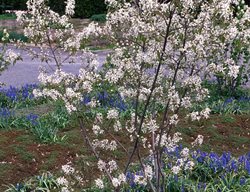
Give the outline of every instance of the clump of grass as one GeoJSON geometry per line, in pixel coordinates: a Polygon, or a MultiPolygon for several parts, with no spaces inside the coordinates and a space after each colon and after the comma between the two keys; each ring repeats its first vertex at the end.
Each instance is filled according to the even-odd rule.
{"type": "Polygon", "coordinates": [[[106,14],[94,14],[96,15],[92,15],[90,19],[90,20],[100,22],[105,22],[106,20],[106,14]]]}

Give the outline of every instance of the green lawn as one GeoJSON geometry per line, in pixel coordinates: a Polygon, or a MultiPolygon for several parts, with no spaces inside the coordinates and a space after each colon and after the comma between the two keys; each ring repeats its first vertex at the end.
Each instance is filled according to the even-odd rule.
{"type": "Polygon", "coordinates": [[[1,14],[0,16],[0,20],[15,20],[17,18],[15,14],[1,14]]]}

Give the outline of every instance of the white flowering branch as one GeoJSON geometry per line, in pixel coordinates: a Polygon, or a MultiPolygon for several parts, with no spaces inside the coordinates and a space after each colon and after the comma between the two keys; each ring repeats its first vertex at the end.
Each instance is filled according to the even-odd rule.
{"type": "MultiPolygon", "coordinates": [[[[92,23],[77,35],[66,18],[72,14],[74,3],[68,1],[66,15],[61,17],[53,12],[42,3],[38,4],[30,0],[30,13],[37,13],[37,8],[45,11],[48,15],[53,16],[53,21],[61,24],[52,30],[48,30],[49,24],[46,19],[38,21],[40,27],[47,27],[39,33],[30,33],[31,26],[27,25],[26,32],[35,43],[48,43],[58,67],[54,74],[50,75],[41,72],[38,79],[49,88],[35,92],[37,96],[48,96],[55,100],[63,100],[69,113],[77,113],[97,111],[102,105],[97,98],[93,98],[87,103],[82,103],[84,95],[94,95],[98,89],[112,94],[116,92],[122,97],[122,101],[130,106],[130,114],[121,119],[121,113],[118,106],[111,106],[105,111],[94,113],[93,127],[88,128],[84,127],[83,122],[84,115],[79,115],[80,126],[86,142],[98,161],[98,167],[108,178],[116,191],[127,183],[125,174],[132,168],[132,163],[138,163],[142,170],[142,175],[135,175],[135,184],[140,185],[145,185],[153,191],[165,190],[167,174],[163,167],[163,162],[169,160],[164,151],[173,151],[181,140],[180,133],[174,133],[174,129],[182,117],[196,121],[208,118],[210,113],[209,108],[195,110],[193,105],[201,103],[209,95],[208,90],[202,86],[202,81],[213,72],[224,72],[226,76],[237,77],[239,68],[225,59],[225,50],[236,38],[242,40],[244,46],[249,44],[249,32],[247,19],[250,14],[249,10],[245,11],[240,19],[234,17],[232,6],[238,3],[238,0],[227,1],[223,0],[206,1],[198,0],[135,0],[130,2],[111,0],[106,0],[110,9],[107,15],[107,21],[104,26],[100,27],[96,23],[92,23]],[[81,40],[91,38],[105,37],[117,45],[108,58],[106,63],[101,70],[97,70],[99,64],[96,57],[87,50],[83,51],[83,61],[88,64],[81,68],[78,75],[66,73],[61,70],[61,64],[65,61],[56,55],[61,48],[69,53],[67,59],[80,51],[81,40]],[[118,166],[116,159],[112,157],[112,151],[123,150],[127,158],[126,167],[118,166]],[[113,132],[121,133],[128,141],[124,144],[113,132]],[[102,150],[111,152],[109,157],[103,157],[102,150]],[[101,160],[106,158],[107,163],[101,160]],[[220,63],[226,64],[225,68],[220,63]],[[105,90],[100,89],[105,85],[105,90]],[[150,157],[150,162],[145,161],[150,157]],[[163,111],[159,110],[158,105],[163,111]],[[185,114],[181,114],[183,110],[185,114]]],[[[184,170],[192,170],[194,163],[189,159],[190,149],[184,148],[179,159],[175,159],[174,165],[171,169],[173,174],[178,174],[184,170]]],[[[32,24],[39,18],[35,14],[30,18],[24,18],[24,23],[32,24]]],[[[97,179],[96,183],[99,188],[104,188],[102,179],[97,179]]],[[[194,144],[201,144],[203,137],[199,135],[194,144]]]]}

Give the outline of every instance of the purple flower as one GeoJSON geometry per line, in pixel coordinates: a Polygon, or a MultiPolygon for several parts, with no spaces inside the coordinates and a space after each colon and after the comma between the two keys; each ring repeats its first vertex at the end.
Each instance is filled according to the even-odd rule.
{"type": "Polygon", "coordinates": [[[248,173],[250,176],[250,161],[248,160],[246,160],[245,165],[245,169],[248,173]]]}
{"type": "Polygon", "coordinates": [[[245,185],[246,183],[246,178],[245,177],[241,177],[240,180],[240,185],[245,185]]]}
{"type": "Polygon", "coordinates": [[[38,120],[39,116],[35,114],[28,114],[30,115],[26,116],[26,119],[33,125],[37,125],[38,124],[38,120]]]}

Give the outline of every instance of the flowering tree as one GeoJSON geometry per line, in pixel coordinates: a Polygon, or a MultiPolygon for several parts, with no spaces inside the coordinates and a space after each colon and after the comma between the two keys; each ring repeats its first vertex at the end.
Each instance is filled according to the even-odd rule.
{"type": "Polygon", "coordinates": [[[74,13],[75,1],[71,0],[68,0],[65,10],[65,15],[60,16],[59,14],[51,10],[47,5],[47,0],[31,0],[27,2],[28,12],[18,11],[16,13],[17,17],[17,21],[24,27],[24,35],[28,37],[29,41],[28,43],[34,44],[34,45],[39,47],[39,51],[33,49],[28,46],[23,42],[19,42],[19,45],[27,50],[33,58],[40,58],[41,62],[45,62],[49,64],[53,61],[56,65],[56,69],[49,65],[53,71],[60,70],[64,63],[74,63],[78,56],[84,63],[88,62],[92,62],[94,55],[89,52],[88,56],[84,53],[76,55],[76,51],[80,51],[82,40],[90,32],[86,31],[77,34],[72,25],[69,21],[71,17],[74,13]]]}
{"type": "MultiPolygon", "coordinates": [[[[0,75],[2,71],[6,70],[9,65],[11,64],[15,64],[17,60],[19,60],[21,59],[19,55],[10,49],[9,50],[7,45],[9,40],[9,34],[5,28],[3,31],[3,36],[1,40],[2,44],[1,42],[0,55],[0,75]]],[[[0,82],[0,86],[1,85],[5,83],[0,82]]]]}
{"type": "MultiPolygon", "coordinates": [[[[46,96],[56,100],[60,99],[64,101],[68,112],[78,114],[80,126],[86,142],[98,161],[98,167],[107,177],[117,191],[122,185],[126,185],[127,180],[125,175],[131,167],[133,162],[139,162],[142,174],[136,175],[135,184],[148,186],[152,191],[165,191],[167,173],[163,165],[170,160],[164,151],[173,151],[181,139],[180,134],[173,131],[180,119],[185,118],[198,121],[202,118],[209,118],[210,108],[193,110],[192,104],[202,102],[208,95],[208,90],[202,87],[202,78],[226,62],[229,76],[237,77],[238,69],[234,62],[225,61],[225,49],[237,39],[247,44],[249,37],[248,28],[243,26],[247,24],[249,17],[249,10],[244,11],[239,19],[234,17],[233,5],[237,5],[240,1],[234,0],[215,0],[211,1],[195,0],[143,0],[125,1],[107,0],[109,8],[108,19],[104,27],[100,27],[96,24],[92,23],[80,33],[76,33],[68,19],[73,13],[74,0],[67,0],[66,15],[60,16],[49,9],[42,0],[36,1],[28,0],[29,16],[18,15],[19,20],[25,25],[25,34],[36,44],[48,44],[58,69],[51,75],[42,72],[39,77],[41,83],[49,88],[33,92],[38,96],[46,96]],[[108,38],[117,45],[100,72],[99,64],[94,56],[86,50],[82,51],[88,64],[81,68],[78,75],[69,74],[61,71],[62,61],[59,51],[67,51],[69,55],[68,59],[79,51],[81,42],[93,36],[108,38]],[[129,106],[130,112],[125,118],[121,118],[121,112],[115,107],[111,107],[107,111],[97,112],[101,104],[96,98],[84,104],[83,99],[86,94],[90,95],[105,84],[111,93],[119,93],[129,106]],[[105,150],[111,152],[118,150],[127,153],[127,165],[119,165],[111,154],[109,158],[103,156],[105,150]],[[94,119],[92,128],[87,128],[86,122],[87,118],[81,111],[93,112],[94,119]],[[124,144],[119,138],[120,134],[127,137],[131,144],[124,144]]],[[[194,164],[190,159],[189,149],[184,147],[181,157],[173,162],[172,173],[177,174],[184,170],[191,170],[194,164]]],[[[192,145],[202,144],[203,137],[199,135],[192,145]]],[[[95,182],[100,189],[104,187],[103,181],[100,177],[95,182]]],[[[46,62],[49,54],[42,53],[42,57],[46,62]]]]}

